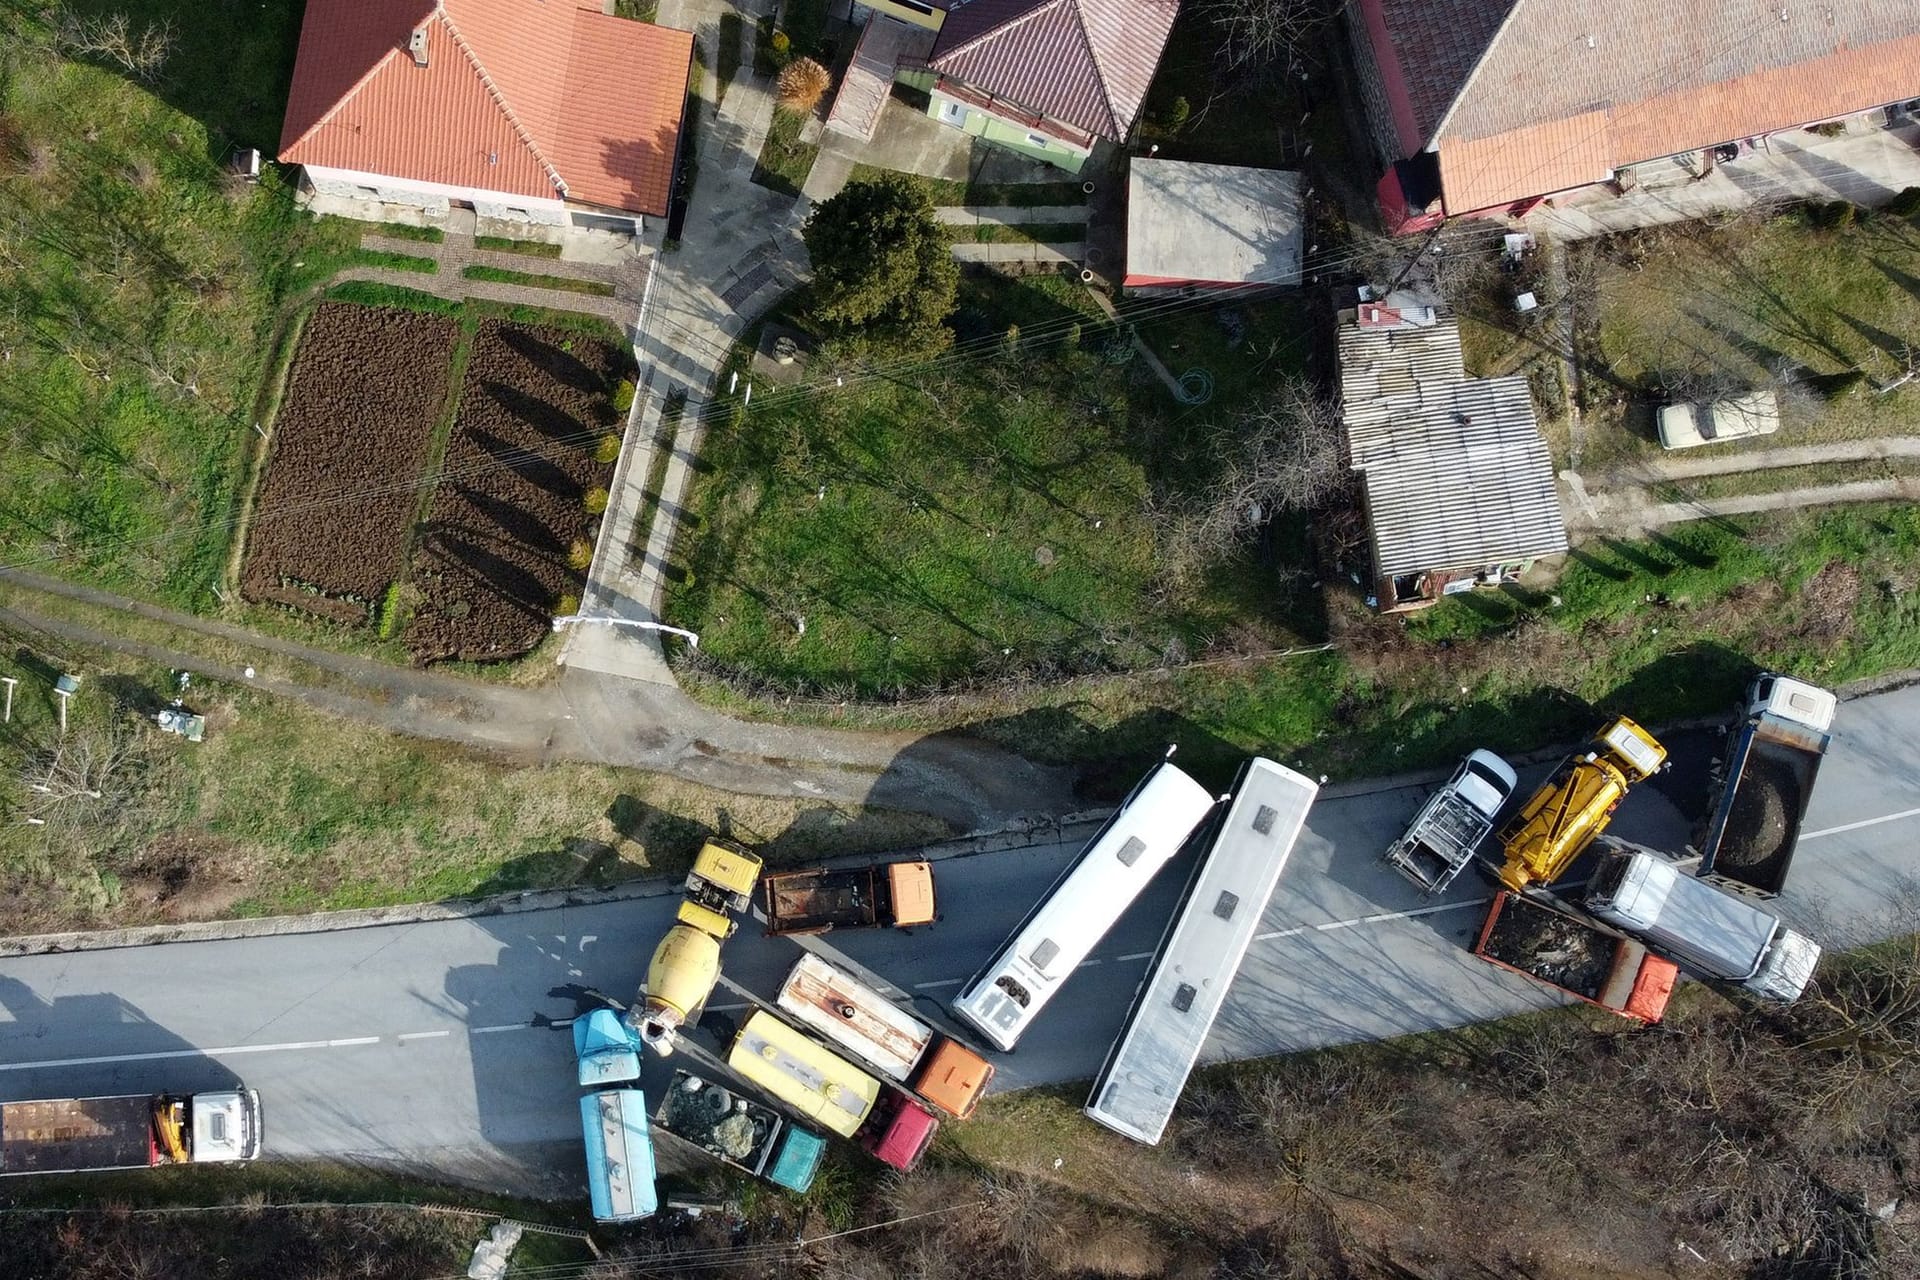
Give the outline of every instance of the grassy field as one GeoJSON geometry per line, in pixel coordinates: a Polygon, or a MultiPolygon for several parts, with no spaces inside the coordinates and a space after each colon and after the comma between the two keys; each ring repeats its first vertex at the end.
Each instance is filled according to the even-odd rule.
{"type": "Polygon", "coordinates": [[[1870,388],[1907,371],[1906,343],[1920,338],[1920,228],[1914,220],[1866,213],[1851,228],[1815,229],[1798,211],[1718,229],[1698,224],[1618,236],[1575,247],[1574,273],[1591,275],[1598,323],[1583,327],[1581,366],[1590,413],[1585,464],[1658,455],[1651,412],[1675,377],[1709,375],[1744,385],[1763,385],[1784,367],[1809,384],[1806,392],[1787,397],[1782,430],[1764,443],[1720,446],[1722,452],[1912,432],[1920,379],[1889,395],[1875,395],[1870,388]],[[1853,369],[1863,371],[1867,385],[1832,400],[1820,393],[1853,369]]]}
{"type": "MultiPolygon", "coordinates": [[[[0,369],[0,401],[8,427],[0,444],[11,483],[0,523],[0,556],[191,605],[210,603],[228,547],[228,523],[251,421],[249,414],[282,303],[325,277],[351,254],[358,229],[312,222],[297,212],[279,170],[268,164],[258,188],[225,183],[220,168],[234,144],[274,145],[297,26],[296,10],[251,8],[175,24],[176,45],[152,87],[139,86],[114,70],[67,59],[52,46],[49,9],[8,0],[0,6],[0,108],[6,217],[0,220],[0,335],[12,356],[0,369]]],[[[174,6],[151,1],[118,7],[138,26],[172,18],[174,6]]]]}
{"type": "Polygon", "coordinates": [[[637,771],[571,764],[537,765],[384,732],[307,709],[299,703],[196,679],[188,701],[209,719],[205,740],[197,744],[159,733],[143,718],[174,693],[167,671],[88,655],[36,633],[8,634],[21,675],[12,722],[0,728],[0,767],[9,776],[43,776],[57,739],[49,671],[85,672],[82,692],[74,698],[68,750],[101,752],[114,743],[121,760],[98,801],[74,796],[42,828],[16,822],[0,827],[0,932],[338,909],[578,884],[595,885],[682,871],[706,832],[724,825],[777,861],[907,846],[949,834],[941,824],[916,817],[740,796],[637,771]]]}
{"type": "Polygon", "coordinates": [[[1075,682],[1008,679],[973,695],[878,708],[752,699],[710,680],[694,684],[707,696],[755,714],[846,726],[941,728],[960,726],[1044,760],[1113,766],[1117,777],[1178,741],[1182,761],[1223,784],[1247,752],[1262,752],[1316,774],[1353,779],[1448,764],[1476,745],[1518,753],[1587,733],[1607,715],[1625,713],[1652,724],[1729,707],[1755,668],[1765,666],[1830,684],[1920,665],[1920,508],[1898,505],[1699,522],[1641,541],[1607,540],[1578,549],[1552,592],[1517,589],[1450,600],[1409,620],[1373,617],[1347,592],[1332,593],[1326,627],[1337,649],[1280,658],[1253,658],[1075,682]]]}
{"type": "Polygon", "coordinates": [[[1134,367],[1105,359],[1114,334],[1083,288],[1061,276],[1015,280],[979,275],[963,282],[955,350],[928,362],[851,376],[843,389],[763,392],[738,422],[708,431],[692,506],[700,530],[671,598],[670,617],[701,632],[704,661],[802,689],[850,689],[882,696],[994,672],[1063,673],[1153,665],[1229,625],[1246,595],[1164,603],[1150,598],[1155,546],[1145,508],[1150,483],[1163,482],[1184,438],[1133,404],[1166,396],[1134,367]]]}
{"type": "Polygon", "coordinates": [[[949,225],[947,229],[952,239],[959,243],[1030,243],[1059,244],[1075,242],[1084,238],[1086,231],[1085,223],[1014,223],[1004,224],[982,223],[975,225],[949,225]]]}

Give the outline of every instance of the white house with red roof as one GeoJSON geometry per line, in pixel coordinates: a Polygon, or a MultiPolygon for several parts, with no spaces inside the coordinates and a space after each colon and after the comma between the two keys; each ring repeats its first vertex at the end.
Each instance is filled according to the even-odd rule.
{"type": "MultiPolygon", "coordinates": [[[[929,92],[929,115],[984,140],[1077,173],[1098,141],[1123,142],[1137,122],[1179,9],[1177,0],[866,0],[855,8],[872,11],[854,62],[876,53],[893,64],[893,77],[929,92]]],[[[836,116],[856,115],[853,131],[870,137],[875,111],[846,112],[836,102],[836,116]]]]}
{"type": "Polygon", "coordinates": [[[308,0],[280,148],[280,161],[301,166],[311,192],[350,200],[411,206],[437,216],[457,205],[491,218],[551,225],[627,220],[638,231],[642,216],[666,217],[671,200],[692,59],[692,33],[616,18],[577,0],[308,0]]]}

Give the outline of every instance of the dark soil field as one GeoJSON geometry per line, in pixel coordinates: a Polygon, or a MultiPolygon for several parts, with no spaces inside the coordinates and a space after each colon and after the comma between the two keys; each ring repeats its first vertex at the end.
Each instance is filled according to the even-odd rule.
{"type": "Polygon", "coordinates": [[[611,484],[613,464],[596,461],[596,444],[619,420],[609,400],[614,384],[633,370],[630,352],[614,343],[558,329],[528,327],[490,319],[480,322],[462,387],[460,406],[426,528],[415,553],[411,578],[422,599],[404,633],[407,647],[417,661],[497,661],[525,655],[548,633],[557,601],[582,590],[585,574],[569,565],[569,549],[578,540],[592,541],[599,519],[584,507],[587,492],[611,484]]]}
{"type": "Polygon", "coordinates": [[[1550,910],[1510,896],[1506,901],[1484,948],[1489,955],[1544,980],[1591,998],[1597,995],[1606,979],[1615,949],[1615,940],[1550,910]]]}
{"type": "Polygon", "coordinates": [[[413,483],[424,463],[433,429],[445,403],[457,327],[449,317],[326,302],[309,317],[292,368],[250,527],[241,584],[246,599],[282,604],[345,623],[365,623],[402,568],[407,534],[418,497],[413,483]]]}

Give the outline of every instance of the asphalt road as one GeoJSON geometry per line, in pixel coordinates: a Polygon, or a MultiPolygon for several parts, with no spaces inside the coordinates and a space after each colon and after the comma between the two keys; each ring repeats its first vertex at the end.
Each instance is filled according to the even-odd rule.
{"type": "MultiPolygon", "coordinates": [[[[565,1195],[582,1188],[569,1037],[538,1023],[575,1011],[559,987],[584,983],[625,998],[634,991],[677,899],[662,897],[471,920],[37,957],[0,962],[0,1098],[214,1088],[241,1079],[263,1093],[271,1154],[396,1161],[464,1181],[565,1195]]],[[[1429,903],[1377,860],[1425,794],[1415,787],[1323,798],[1316,806],[1207,1050],[1209,1060],[1257,1056],[1464,1024],[1555,1004],[1553,993],[1475,959],[1466,950],[1491,892],[1471,874],[1429,903]]],[[[1828,943],[1854,942],[1902,926],[1887,913],[1920,871],[1920,687],[1844,703],[1797,856],[1784,912],[1828,943]]],[[[930,930],[839,932],[807,943],[900,989],[930,1015],[979,966],[1076,850],[1060,846],[948,859],[937,867],[944,919],[930,930]]],[[[1115,1036],[1187,871],[1176,863],[1151,886],[1011,1056],[999,1058],[1000,1089],[1088,1078],[1115,1036]]],[[[1633,793],[1619,811],[1613,833],[1652,846],[1678,847],[1706,802],[1705,772],[1719,738],[1703,731],[1670,737],[1676,768],[1633,793]]],[[[747,991],[769,1000],[798,952],[795,941],[762,938],[749,925],[730,944],[715,1013],[736,1015],[747,991]]],[[[654,1062],[647,1083],[656,1090],[667,1066],[654,1062]]]]}

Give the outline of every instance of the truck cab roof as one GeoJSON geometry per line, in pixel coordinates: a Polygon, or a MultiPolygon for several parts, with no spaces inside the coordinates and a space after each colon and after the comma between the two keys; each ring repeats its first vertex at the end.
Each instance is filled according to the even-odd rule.
{"type": "Polygon", "coordinates": [[[1804,682],[1772,673],[1764,673],[1755,680],[1749,695],[1748,716],[1769,714],[1824,734],[1830,729],[1837,709],[1837,698],[1833,693],[1804,682]]]}
{"type": "Polygon", "coordinates": [[[1482,813],[1490,818],[1496,816],[1517,786],[1517,775],[1508,763],[1492,752],[1477,748],[1469,756],[1457,775],[1455,783],[1457,791],[1482,813]]]}
{"type": "Polygon", "coordinates": [[[225,1091],[195,1094],[191,1100],[191,1159],[196,1163],[250,1160],[259,1154],[258,1094],[250,1092],[225,1091]]]}
{"type": "Polygon", "coordinates": [[[930,863],[925,861],[902,861],[889,864],[886,870],[891,899],[893,927],[903,928],[932,923],[935,918],[935,902],[933,872],[930,863]]]}
{"type": "Polygon", "coordinates": [[[1622,716],[1604,730],[1599,739],[1619,761],[1625,764],[1637,780],[1646,778],[1658,771],[1666,756],[1665,748],[1633,720],[1622,716]]]}

